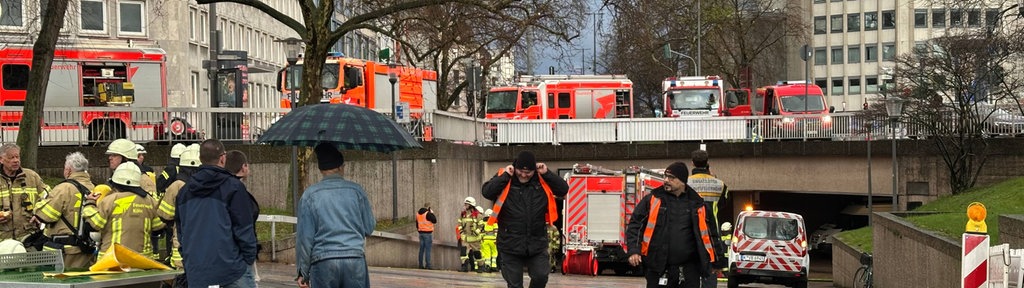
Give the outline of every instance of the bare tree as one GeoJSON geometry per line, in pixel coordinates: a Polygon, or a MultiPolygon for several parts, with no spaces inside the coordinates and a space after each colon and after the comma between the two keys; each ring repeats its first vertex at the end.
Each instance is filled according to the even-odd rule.
{"type": "Polygon", "coordinates": [[[615,0],[605,2],[611,8],[612,22],[610,39],[603,48],[602,58],[606,60],[608,73],[615,74],[625,74],[633,83],[634,100],[640,105],[635,105],[636,115],[652,116],[656,110],[660,110],[662,103],[661,80],[675,74],[677,65],[662,57],[661,47],[668,43],[669,33],[680,26],[675,23],[679,12],[666,13],[666,11],[679,11],[679,3],[675,1],[624,1],[615,0]]]}
{"type": "Polygon", "coordinates": [[[776,0],[728,0],[726,1],[705,1],[701,11],[705,15],[701,29],[703,31],[702,70],[721,75],[734,87],[752,88],[764,84],[773,83],[781,77],[785,77],[786,41],[801,41],[806,38],[807,25],[803,20],[803,10],[798,1],[776,0]]]}
{"type": "Polygon", "coordinates": [[[64,24],[64,20],[70,0],[53,0],[48,2],[47,9],[43,9],[40,32],[33,46],[33,58],[29,77],[28,88],[18,135],[17,143],[22,149],[22,164],[27,167],[36,167],[42,117],[46,91],[49,81],[54,52],[56,48],[60,32],[64,24]]]}

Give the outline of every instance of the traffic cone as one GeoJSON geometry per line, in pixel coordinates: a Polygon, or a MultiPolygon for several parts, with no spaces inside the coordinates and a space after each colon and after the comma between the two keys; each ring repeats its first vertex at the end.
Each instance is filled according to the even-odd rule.
{"type": "Polygon", "coordinates": [[[96,272],[101,271],[128,271],[132,269],[148,269],[171,270],[171,268],[163,264],[153,260],[115,242],[95,264],[90,267],[90,271],[96,272]]]}

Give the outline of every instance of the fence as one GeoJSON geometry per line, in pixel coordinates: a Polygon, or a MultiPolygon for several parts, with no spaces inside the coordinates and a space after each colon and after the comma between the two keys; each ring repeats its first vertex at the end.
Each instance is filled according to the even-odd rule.
{"type": "Polygon", "coordinates": [[[989,250],[988,280],[989,287],[996,288],[1011,288],[1009,287],[1019,288],[1024,287],[1024,267],[1022,267],[1022,258],[1024,258],[1024,249],[1010,249],[1009,243],[993,246],[989,250]]]}

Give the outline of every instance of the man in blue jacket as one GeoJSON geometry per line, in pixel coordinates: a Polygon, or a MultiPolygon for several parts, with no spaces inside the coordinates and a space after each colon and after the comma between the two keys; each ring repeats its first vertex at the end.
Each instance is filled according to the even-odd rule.
{"type": "Polygon", "coordinates": [[[344,157],[334,145],[324,143],[315,147],[319,169],[324,178],[320,182],[307,188],[301,198],[298,214],[296,238],[296,264],[299,276],[297,280],[300,287],[370,287],[364,247],[366,238],[374,231],[376,222],[367,196],[362,186],[344,178],[344,157]]]}
{"type": "Polygon", "coordinates": [[[200,160],[202,164],[192,177],[180,191],[176,201],[176,213],[175,218],[183,261],[185,267],[187,280],[190,287],[206,287],[217,285],[224,287],[255,287],[252,266],[256,258],[257,246],[253,215],[256,210],[245,187],[239,179],[223,168],[226,160],[225,148],[221,142],[215,139],[210,139],[203,142],[200,147],[200,160]]]}

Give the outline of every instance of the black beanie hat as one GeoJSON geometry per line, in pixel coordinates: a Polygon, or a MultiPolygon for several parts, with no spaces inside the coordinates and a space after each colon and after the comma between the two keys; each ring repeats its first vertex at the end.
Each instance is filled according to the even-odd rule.
{"type": "Polygon", "coordinates": [[[677,178],[685,181],[689,176],[689,172],[688,168],[685,163],[681,162],[676,162],[671,164],[667,167],[666,172],[677,178]]]}
{"type": "Polygon", "coordinates": [[[322,143],[315,146],[315,151],[318,161],[319,170],[329,170],[341,167],[344,163],[344,158],[342,154],[334,145],[327,143],[322,143]]]}
{"type": "Polygon", "coordinates": [[[513,166],[515,169],[526,170],[535,170],[537,169],[535,157],[533,153],[529,151],[523,151],[518,154],[517,158],[513,161],[513,166]]]}

